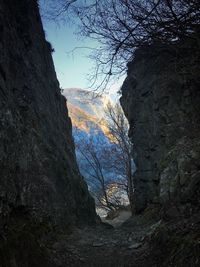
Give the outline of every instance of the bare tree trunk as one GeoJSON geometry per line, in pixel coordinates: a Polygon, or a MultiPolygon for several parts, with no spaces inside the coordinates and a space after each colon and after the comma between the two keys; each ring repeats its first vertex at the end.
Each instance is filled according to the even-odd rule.
{"type": "Polygon", "coordinates": [[[131,211],[133,215],[134,213],[134,196],[133,183],[132,170],[131,166],[131,162],[129,159],[127,178],[128,176],[128,194],[130,205],[131,211]]]}

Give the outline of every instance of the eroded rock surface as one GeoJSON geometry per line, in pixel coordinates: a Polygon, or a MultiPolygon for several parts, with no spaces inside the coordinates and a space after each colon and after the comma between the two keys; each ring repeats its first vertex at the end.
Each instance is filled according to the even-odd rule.
{"type": "Polygon", "coordinates": [[[136,212],[141,212],[151,203],[156,204],[167,205],[167,203],[173,203],[173,205],[186,208],[187,212],[191,213],[191,205],[194,204],[194,207],[199,205],[199,195],[200,175],[199,171],[200,145],[199,139],[200,133],[200,92],[199,88],[200,84],[199,75],[199,44],[193,40],[186,41],[182,40],[180,43],[169,46],[161,46],[157,45],[140,49],[136,52],[135,59],[128,66],[128,75],[122,87],[122,92],[121,103],[130,124],[130,130],[129,134],[133,141],[135,148],[137,171],[134,178],[135,192],[135,206],[136,212]]]}
{"type": "Polygon", "coordinates": [[[47,218],[57,224],[70,224],[91,223],[95,220],[94,202],[89,195],[87,187],[78,170],[75,157],[74,148],[71,132],[71,122],[68,116],[65,98],[61,95],[51,56],[51,46],[45,39],[37,4],[36,0],[22,0],[18,1],[4,0],[0,2],[0,49],[1,53],[0,60],[0,209],[1,223],[8,218],[10,211],[17,207],[28,207],[40,219],[47,218]]]}

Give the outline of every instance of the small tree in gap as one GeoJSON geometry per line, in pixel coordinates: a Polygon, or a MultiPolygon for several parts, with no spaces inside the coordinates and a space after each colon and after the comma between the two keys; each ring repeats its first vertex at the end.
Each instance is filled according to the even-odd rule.
{"type": "Polygon", "coordinates": [[[117,150],[113,154],[112,166],[116,173],[120,174],[121,177],[123,177],[123,181],[126,181],[127,188],[127,192],[129,199],[131,207],[133,213],[133,196],[134,192],[133,175],[135,171],[135,164],[133,160],[132,154],[133,154],[132,148],[132,144],[128,136],[128,132],[129,126],[127,119],[125,117],[121,107],[119,104],[114,105],[108,104],[105,109],[105,113],[107,117],[108,127],[111,140],[116,144],[115,149],[117,150]]]}

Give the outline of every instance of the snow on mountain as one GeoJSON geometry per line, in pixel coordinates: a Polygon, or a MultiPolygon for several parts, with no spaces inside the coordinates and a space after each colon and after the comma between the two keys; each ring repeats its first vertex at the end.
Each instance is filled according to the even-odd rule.
{"type": "Polygon", "coordinates": [[[92,130],[97,129],[102,131],[106,136],[108,133],[108,129],[107,129],[104,111],[105,106],[109,103],[109,99],[106,95],[98,96],[96,93],[78,88],[63,89],[63,94],[66,98],[70,117],[71,117],[73,126],[88,133],[92,130]]]}
{"type": "Polygon", "coordinates": [[[107,96],[103,95],[99,95],[94,92],[78,88],[68,88],[70,89],[65,89],[63,90],[63,94],[67,99],[69,102],[75,106],[77,106],[82,109],[89,114],[94,116],[101,117],[101,115],[102,109],[106,106],[109,101],[109,99],[107,96]]]}
{"type": "Polygon", "coordinates": [[[99,181],[94,179],[95,173],[92,167],[88,161],[83,155],[80,149],[85,149],[84,151],[88,150],[87,145],[92,143],[93,151],[98,157],[102,165],[102,170],[101,170],[106,182],[108,186],[108,192],[109,198],[112,199],[112,195],[120,201],[122,205],[126,205],[128,202],[127,193],[122,189],[116,187],[116,183],[119,179],[121,182],[121,176],[115,172],[114,168],[112,167],[115,161],[115,156],[111,153],[118,150],[117,145],[113,142],[111,142],[107,125],[104,109],[109,102],[109,98],[104,95],[99,96],[93,92],[92,92],[77,88],[72,88],[68,89],[64,89],[62,93],[66,98],[70,117],[71,117],[73,129],[73,134],[76,147],[76,154],[80,171],[85,178],[89,187],[90,193],[99,191],[99,181]],[[109,160],[110,166],[108,163],[109,160]]]}

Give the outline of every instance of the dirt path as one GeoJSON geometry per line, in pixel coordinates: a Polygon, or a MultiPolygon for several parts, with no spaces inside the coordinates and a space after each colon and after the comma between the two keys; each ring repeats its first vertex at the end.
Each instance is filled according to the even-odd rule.
{"type": "Polygon", "coordinates": [[[199,236],[200,230],[200,212],[198,211],[191,216],[185,216],[181,215],[170,220],[165,220],[156,215],[152,216],[152,211],[151,210],[140,216],[134,216],[127,220],[124,224],[117,228],[111,226],[106,224],[100,224],[94,227],[89,227],[82,229],[75,229],[70,235],[62,234],[50,250],[50,261],[54,263],[53,267],[162,267],[199,267],[200,259],[200,240],[199,236]]]}
{"type": "Polygon", "coordinates": [[[131,217],[131,211],[126,210],[122,210],[119,215],[120,216],[118,216],[115,218],[111,220],[106,219],[102,218],[102,222],[103,222],[107,223],[111,225],[115,228],[118,228],[119,227],[126,221],[131,217]]]}
{"type": "Polygon", "coordinates": [[[141,226],[142,225],[137,217],[129,219],[128,223],[118,228],[113,228],[107,225],[101,226],[100,225],[93,228],[78,229],[72,236],[63,236],[63,240],[53,245],[56,252],[54,260],[58,266],[64,266],[102,267],[122,267],[135,266],[137,267],[142,266],[142,260],[147,250],[147,245],[146,238],[152,230],[153,223],[141,226]],[[136,261],[138,265],[135,265],[136,261]]]}

